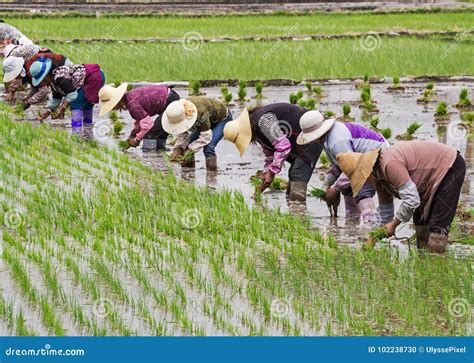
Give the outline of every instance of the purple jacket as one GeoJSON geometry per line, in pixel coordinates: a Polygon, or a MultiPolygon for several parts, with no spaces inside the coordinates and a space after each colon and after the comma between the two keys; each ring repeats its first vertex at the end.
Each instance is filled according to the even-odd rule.
{"type": "Polygon", "coordinates": [[[137,139],[141,140],[151,129],[154,123],[150,117],[161,114],[165,111],[169,90],[167,86],[145,86],[133,89],[125,94],[125,100],[126,106],[130,114],[135,121],[134,128],[133,130],[136,134],[137,139]]]}

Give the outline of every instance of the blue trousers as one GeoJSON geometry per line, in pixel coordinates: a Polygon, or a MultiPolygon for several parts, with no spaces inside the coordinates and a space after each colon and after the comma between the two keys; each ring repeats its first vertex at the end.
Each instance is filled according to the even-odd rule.
{"type": "MultiPolygon", "coordinates": [[[[221,121],[214,125],[212,129],[212,138],[210,143],[204,147],[203,152],[206,157],[211,156],[215,156],[215,149],[220,140],[223,138],[223,131],[226,123],[232,120],[232,115],[230,111],[229,111],[226,117],[221,121]]],[[[200,131],[194,131],[190,136],[190,143],[198,139],[200,131]]]]}

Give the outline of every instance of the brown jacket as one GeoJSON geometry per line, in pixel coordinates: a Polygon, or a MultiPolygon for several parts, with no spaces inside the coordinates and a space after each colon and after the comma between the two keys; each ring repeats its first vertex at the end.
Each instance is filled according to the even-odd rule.
{"type": "Polygon", "coordinates": [[[444,177],[455,161],[457,154],[456,150],[439,142],[425,141],[410,141],[399,143],[386,150],[381,151],[375,170],[375,174],[377,179],[377,191],[379,199],[386,200],[393,196],[398,197],[398,189],[410,181],[416,185],[420,199],[420,204],[419,209],[423,219],[428,217],[431,203],[438,187],[444,177]]]}

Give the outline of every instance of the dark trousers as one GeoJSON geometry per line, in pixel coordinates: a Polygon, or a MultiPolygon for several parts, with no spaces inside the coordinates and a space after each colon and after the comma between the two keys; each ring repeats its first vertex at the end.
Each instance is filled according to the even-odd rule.
{"type": "Polygon", "coordinates": [[[414,225],[429,225],[430,232],[436,233],[444,235],[448,235],[453,219],[454,219],[460,195],[466,172],[466,165],[462,156],[458,153],[456,158],[452,166],[448,171],[436,191],[431,205],[428,218],[425,220],[421,220],[421,214],[419,208],[415,210],[413,217],[414,225]]]}
{"type": "Polygon", "coordinates": [[[298,181],[309,182],[313,173],[315,167],[323,149],[322,145],[314,142],[305,146],[304,150],[298,149],[298,154],[293,157],[290,153],[290,157],[287,160],[291,165],[289,169],[289,181],[298,181]]]}
{"type": "MultiPolygon", "coordinates": [[[[162,115],[159,115],[155,120],[152,128],[144,137],[144,139],[150,139],[159,141],[157,147],[161,149],[160,144],[164,148],[166,141],[168,137],[168,133],[166,133],[162,127],[162,115]]],[[[180,99],[180,97],[175,91],[171,89],[167,99],[166,107],[171,103],[180,99]]]]}

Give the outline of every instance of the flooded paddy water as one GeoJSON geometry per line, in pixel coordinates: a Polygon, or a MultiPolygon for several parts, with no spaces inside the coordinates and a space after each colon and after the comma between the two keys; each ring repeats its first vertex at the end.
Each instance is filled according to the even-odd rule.
{"type": "MultiPolygon", "coordinates": [[[[359,106],[360,90],[353,81],[336,80],[320,83],[323,93],[316,108],[322,112],[331,111],[338,117],[342,115],[342,105],[346,103],[351,105],[351,116],[354,120],[369,127],[370,117],[379,117],[379,129],[388,127],[392,129],[391,143],[401,142],[394,137],[404,133],[409,125],[415,120],[423,125],[415,133],[415,139],[426,140],[436,140],[459,149],[467,162],[467,172],[460,202],[471,208],[474,201],[474,138],[463,135],[467,130],[464,124],[452,128],[447,126],[461,121],[460,112],[454,106],[458,100],[460,89],[467,88],[471,97],[474,92],[474,81],[467,79],[459,81],[454,79],[435,83],[435,94],[428,103],[418,103],[417,99],[421,96],[427,83],[401,82],[403,90],[388,90],[389,82],[371,83],[372,96],[377,103],[378,113],[367,116],[359,106]],[[450,117],[448,121],[436,122],[434,115],[436,107],[439,101],[447,101],[450,117]]],[[[253,194],[254,190],[248,179],[262,168],[264,157],[258,145],[251,145],[244,156],[240,157],[234,145],[224,140],[217,146],[218,164],[218,173],[207,173],[202,152],[196,155],[196,168],[183,168],[169,161],[161,152],[142,152],[141,147],[126,150],[129,155],[155,170],[167,172],[171,168],[176,176],[189,182],[208,187],[213,190],[228,189],[237,189],[242,192],[249,205],[254,204],[253,194]]],[[[306,203],[287,202],[285,191],[267,190],[263,195],[263,206],[274,208],[310,219],[313,225],[325,234],[332,234],[338,242],[353,244],[365,238],[371,227],[360,223],[358,218],[345,219],[344,202],[340,205],[337,221],[332,221],[327,207],[324,203],[313,197],[309,197],[306,203]]],[[[302,84],[298,86],[268,86],[263,89],[264,98],[260,100],[253,98],[255,90],[248,86],[247,102],[233,101],[229,107],[236,118],[244,106],[277,102],[288,102],[289,94],[306,87],[302,84]]],[[[99,143],[114,147],[117,141],[112,136],[112,125],[108,117],[99,118],[96,113],[93,127],[86,127],[71,131],[78,136],[97,139],[99,143]]],[[[408,223],[397,230],[397,239],[393,237],[390,243],[404,251],[408,248],[400,242],[413,234],[412,224],[408,223]]],[[[318,163],[308,189],[321,186],[326,169],[318,163]]],[[[123,139],[127,137],[133,125],[133,121],[126,110],[118,114],[125,126],[119,138],[123,139]]],[[[474,246],[454,243],[450,248],[455,254],[470,255],[474,250],[474,246]]],[[[462,236],[473,236],[474,221],[464,221],[458,226],[462,236]]],[[[212,97],[221,97],[220,87],[209,87],[200,89],[206,95],[212,97]]],[[[54,127],[70,129],[68,121],[62,120],[49,120],[54,127]]],[[[178,83],[175,89],[183,98],[188,96],[188,88],[178,83]]],[[[35,119],[38,107],[32,107],[27,113],[26,119],[35,119]]],[[[288,164],[285,164],[280,176],[287,179],[288,164]]],[[[229,91],[237,99],[237,87],[229,87],[229,91]]],[[[304,98],[308,97],[306,90],[304,98]]]]}

